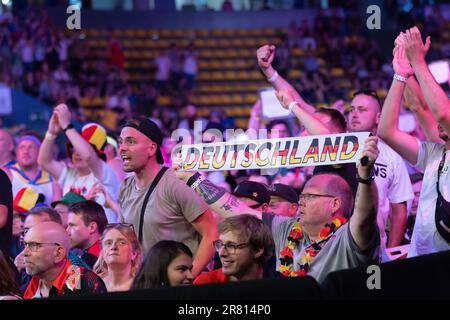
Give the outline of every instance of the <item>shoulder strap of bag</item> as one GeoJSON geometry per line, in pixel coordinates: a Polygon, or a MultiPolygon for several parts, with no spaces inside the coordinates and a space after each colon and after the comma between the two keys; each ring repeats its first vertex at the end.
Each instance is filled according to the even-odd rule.
{"type": "Polygon", "coordinates": [[[142,243],[143,229],[143,223],[145,212],[148,202],[150,196],[162,177],[167,170],[169,168],[164,166],[160,170],[157,175],[154,179],[145,196],[142,208],[141,207],[141,212],[139,226],[139,233],[138,237],[140,242],[142,243]]]}

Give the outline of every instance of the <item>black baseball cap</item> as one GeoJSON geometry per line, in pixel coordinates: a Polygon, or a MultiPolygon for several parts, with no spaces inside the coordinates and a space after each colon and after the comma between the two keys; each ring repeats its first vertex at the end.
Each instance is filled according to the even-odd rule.
{"type": "Polygon", "coordinates": [[[291,186],[283,184],[275,184],[269,189],[270,195],[271,196],[277,196],[291,203],[298,203],[299,201],[299,197],[297,193],[291,186]]]}
{"type": "Polygon", "coordinates": [[[233,193],[234,196],[239,197],[243,197],[248,198],[257,202],[261,205],[265,203],[269,204],[270,200],[270,195],[268,190],[265,185],[257,182],[249,181],[244,181],[238,184],[233,193]]]}
{"type": "Polygon", "coordinates": [[[139,131],[145,135],[151,140],[157,144],[156,159],[159,164],[163,164],[164,160],[160,148],[163,141],[163,134],[162,132],[156,123],[149,119],[144,117],[140,117],[136,118],[133,118],[126,121],[124,127],[131,127],[139,131]]]}

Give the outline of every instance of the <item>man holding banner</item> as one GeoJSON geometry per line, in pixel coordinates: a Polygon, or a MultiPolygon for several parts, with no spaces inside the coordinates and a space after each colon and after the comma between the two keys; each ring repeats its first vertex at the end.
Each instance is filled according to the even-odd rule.
{"type": "MultiPolygon", "coordinates": [[[[379,194],[378,225],[380,231],[382,248],[400,246],[406,226],[406,202],[414,198],[407,170],[402,158],[379,138],[378,147],[381,153],[374,167],[375,173],[375,179],[379,194]],[[391,223],[390,227],[389,240],[385,231],[389,219],[391,223]]],[[[366,132],[376,135],[382,104],[375,90],[362,90],[354,93],[348,118],[348,131],[353,133],[366,132]]],[[[281,96],[292,98],[285,103],[279,98],[284,107],[297,104],[296,110],[302,110],[313,113],[315,108],[304,101],[300,95],[286,80],[282,78],[272,66],[272,62],[275,56],[275,45],[264,45],[258,49],[256,54],[259,66],[267,79],[278,92],[290,92],[281,96]]],[[[321,129],[309,121],[303,120],[295,113],[300,122],[304,125],[309,134],[318,135],[324,133],[321,129]]]]}
{"type": "Polygon", "coordinates": [[[323,281],[329,272],[377,262],[379,247],[379,233],[376,221],[377,213],[377,189],[374,180],[373,169],[375,161],[378,156],[377,137],[370,137],[365,140],[364,149],[357,147],[359,156],[352,161],[358,161],[362,157],[367,157],[368,161],[366,166],[358,164],[358,190],[352,215],[353,199],[351,190],[347,182],[336,174],[321,174],[313,176],[306,184],[300,197],[300,218],[292,218],[263,213],[252,209],[235,197],[204,179],[197,173],[183,171],[183,160],[181,156],[174,160],[174,168],[177,176],[204,198],[212,210],[224,217],[240,214],[251,214],[260,218],[271,228],[276,247],[277,268],[283,275],[292,277],[310,275],[316,278],[319,282],[323,281]]]}

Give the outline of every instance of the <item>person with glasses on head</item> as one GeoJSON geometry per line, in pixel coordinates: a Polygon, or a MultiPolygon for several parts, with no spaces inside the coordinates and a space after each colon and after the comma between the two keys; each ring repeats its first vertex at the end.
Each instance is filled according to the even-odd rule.
{"type": "Polygon", "coordinates": [[[26,273],[32,277],[24,293],[24,299],[44,298],[54,296],[60,296],[93,293],[102,293],[106,292],[106,288],[101,278],[91,271],[83,267],[73,265],[68,259],[68,254],[71,246],[69,237],[64,229],[60,224],[53,222],[44,222],[36,225],[27,231],[24,238],[24,256],[26,273]]]}
{"type": "Polygon", "coordinates": [[[142,248],[137,238],[133,225],[124,223],[107,224],[100,239],[101,245],[101,253],[93,269],[99,275],[100,275],[105,283],[108,292],[119,291],[129,291],[141,264],[142,256],[142,248]]]}
{"type": "Polygon", "coordinates": [[[285,276],[301,276],[310,275],[321,283],[329,272],[361,266],[378,262],[380,238],[376,222],[377,208],[377,189],[374,181],[373,167],[378,155],[377,142],[377,137],[368,137],[365,142],[361,157],[367,157],[368,161],[364,166],[359,162],[357,166],[359,183],[355,204],[350,187],[344,179],[335,174],[321,174],[313,176],[305,185],[300,202],[300,217],[288,217],[261,212],[251,208],[231,194],[202,178],[199,174],[187,171],[179,171],[183,166],[183,160],[179,157],[174,159],[173,164],[177,177],[183,180],[204,198],[208,199],[210,208],[225,218],[232,216],[244,214],[250,214],[259,218],[268,225],[272,232],[276,249],[277,270],[285,276]]]}
{"type": "Polygon", "coordinates": [[[435,80],[425,60],[430,44],[429,37],[423,42],[419,29],[415,27],[399,34],[395,41],[393,65],[395,74],[383,108],[378,133],[382,138],[411,164],[424,174],[421,187],[414,227],[408,252],[408,258],[442,251],[450,250],[450,153],[450,101],[444,91],[435,80]],[[419,106],[413,106],[419,110],[416,114],[423,129],[428,132],[428,139],[419,143],[415,137],[399,130],[398,119],[403,95],[407,87],[417,95],[419,106]],[[432,138],[437,133],[438,137],[432,138]]]}
{"type": "Polygon", "coordinates": [[[220,257],[222,267],[213,271],[203,273],[194,280],[194,284],[203,284],[265,279],[282,276],[272,268],[264,268],[264,264],[273,257],[275,245],[271,231],[261,220],[254,216],[245,214],[227,218],[218,224],[219,235],[219,239],[214,242],[214,246],[220,257]]]}
{"type": "Polygon", "coordinates": [[[169,240],[164,240],[157,243],[149,250],[133,283],[132,289],[148,289],[166,286],[172,286],[191,285],[194,279],[192,272],[193,266],[193,255],[190,249],[184,244],[180,242],[169,240]]]}
{"type": "MultiPolygon", "coordinates": [[[[406,166],[401,156],[385,143],[382,139],[378,139],[378,147],[380,151],[380,155],[375,164],[375,180],[378,190],[379,197],[378,212],[378,226],[380,230],[382,251],[382,258],[385,260],[384,249],[401,245],[404,233],[406,229],[407,211],[407,202],[413,199],[414,195],[406,166]],[[385,231],[390,220],[389,240],[385,231]]],[[[382,109],[381,101],[375,90],[365,89],[354,93],[348,116],[348,125],[349,132],[370,132],[373,136],[377,135],[378,125],[382,109]]]]}

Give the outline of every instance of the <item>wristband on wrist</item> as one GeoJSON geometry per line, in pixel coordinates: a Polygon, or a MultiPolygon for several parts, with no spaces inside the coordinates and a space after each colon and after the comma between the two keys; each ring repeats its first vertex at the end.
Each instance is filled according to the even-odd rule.
{"type": "Polygon", "coordinates": [[[368,184],[372,183],[375,178],[374,170],[372,168],[372,170],[369,177],[368,178],[364,178],[360,177],[358,172],[356,172],[356,178],[358,182],[364,184],[368,184]]]}
{"type": "Polygon", "coordinates": [[[298,105],[298,102],[294,101],[290,103],[288,107],[288,109],[292,114],[292,110],[295,105],[298,105]]]}
{"type": "Polygon", "coordinates": [[[197,172],[192,176],[190,177],[186,183],[189,187],[193,187],[192,186],[197,180],[200,176],[201,175],[197,172]]]}
{"type": "Polygon", "coordinates": [[[45,138],[44,139],[52,141],[56,139],[56,135],[53,134],[48,131],[47,131],[45,135],[45,138]]]}
{"type": "Polygon", "coordinates": [[[67,127],[63,129],[63,131],[65,134],[67,130],[75,128],[74,127],[72,123],[70,123],[66,126],[67,127]]]}
{"type": "Polygon", "coordinates": [[[394,74],[393,78],[398,81],[405,83],[406,83],[408,79],[407,78],[397,74],[394,74]]]}
{"type": "Polygon", "coordinates": [[[278,77],[279,76],[277,71],[275,71],[273,75],[269,78],[267,78],[267,81],[273,83],[278,77]]]}

